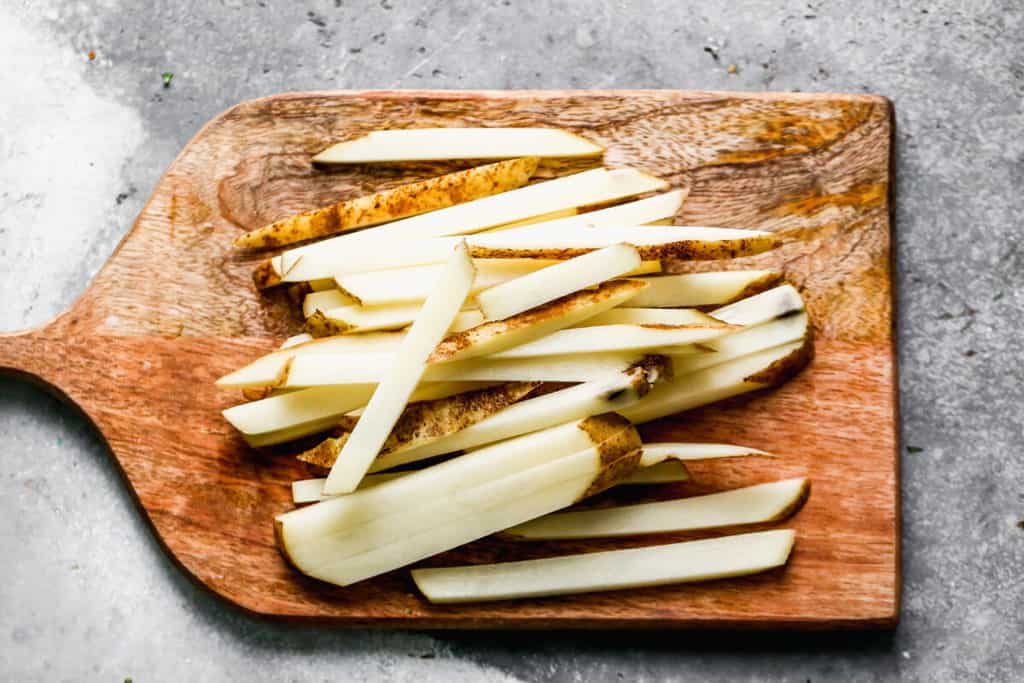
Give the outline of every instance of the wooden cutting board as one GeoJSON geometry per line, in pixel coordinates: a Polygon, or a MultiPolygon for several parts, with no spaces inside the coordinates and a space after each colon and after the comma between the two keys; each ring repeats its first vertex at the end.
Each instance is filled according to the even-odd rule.
{"type": "MultiPolygon", "coordinates": [[[[416,628],[599,627],[811,627],[892,626],[899,616],[899,505],[891,234],[891,105],[885,98],[859,95],[759,94],[660,91],[474,92],[302,92],[240,103],[206,125],[174,161],[116,252],[73,308],[42,328],[0,337],[0,367],[51,387],[83,410],[101,431],[157,535],[185,572],[215,593],[253,613],[343,624],[416,628]],[[433,607],[419,596],[405,570],[342,589],[304,578],[285,565],[274,546],[271,517],[290,508],[290,481],[310,475],[289,456],[254,453],[225,423],[218,412],[240,398],[212,386],[215,379],[275,347],[301,323],[282,292],[261,297],[249,281],[253,256],[239,256],[229,245],[238,233],[302,210],[451,170],[442,163],[316,171],[308,160],[325,145],[378,128],[412,126],[544,126],[568,128],[606,146],[605,165],[633,165],[691,190],[679,223],[773,230],[785,239],[782,248],[728,267],[781,267],[804,292],[816,327],[816,361],[786,386],[643,426],[651,439],[724,441],[765,448],[784,457],[710,462],[692,467],[697,483],[657,489],[653,495],[705,492],[804,474],[814,481],[810,501],[787,525],[797,529],[797,543],[788,567],[765,575],[710,583],[472,606],[433,607]]],[[[492,561],[689,538],[690,534],[635,541],[522,544],[486,539],[422,563],[436,565],[492,561]]],[[[550,164],[548,175],[576,170],[550,164]]]]}

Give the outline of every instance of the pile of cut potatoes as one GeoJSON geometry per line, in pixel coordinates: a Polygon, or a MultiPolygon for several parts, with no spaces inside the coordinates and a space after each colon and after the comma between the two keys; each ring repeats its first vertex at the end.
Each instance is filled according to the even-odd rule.
{"type": "Polygon", "coordinates": [[[747,229],[674,225],[688,192],[636,168],[601,168],[531,182],[544,159],[601,158],[603,147],[567,131],[534,127],[381,130],[331,146],[312,159],[319,165],[474,159],[480,165],[304,212],[241,235],[235,245],[246,250],[277,250],[252,273],[256,288],[287,287],[302,309],[307,327],[276,350],[217,380],[221,388],[239,390],[247,400],[223,414],[253,448],[291,444],[295,456],[324,477],[293,482],[295,508],[274,519],[279,548],[299,572],[343,587],[395,570],[494,533],[520,541],[628,537],[720,528],[726,535],[698,540],[495,564],[412,569],[412,579],[430,602],[449,603],[518,599],[718,579],[766,571],[786,564],[796,537],[792,529],[744,530],[735,527],[781,521],[798,511],[811,489],[807,478],[771,481],[728,491],[636,504],[580,509],[575,504],[614,486],[663,486],[689,480],[688,460],[776,457],[750,446],[703,443],[643,443],[635,425],[784,382],[806,365],[812,354],[811,325],[800,294],[779,271],[735,269],[665,275],[663,266],[755,255],[779,246],[773,233],[747,229]]]}

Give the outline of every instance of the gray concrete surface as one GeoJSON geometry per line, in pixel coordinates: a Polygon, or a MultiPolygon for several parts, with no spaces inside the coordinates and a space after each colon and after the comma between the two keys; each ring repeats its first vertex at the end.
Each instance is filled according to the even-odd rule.
{"type": "Polygon", "coordinates": [[[0,388],[0,679],[22,681],[319,680],[770,681],[1006,681],[1024,678],[1024,496],[1021,383],[1024,264],[1021,236],[1024,202],[1024,9],[1019,2],[731,2],[474,2],[184,0],[76,2],[3,0],[0,17],[0,329],[13,330],[43,322],[72,303],[114,247],[172,157],[205,120],[239,100],[287,90],[384,87],[499,88],[624,87],[881,92],[895,100],[898,124],[898,250],[903,461],[905,598],[903,623],[894,633],[821,635],[781,634],[447,634],[354,632],[259,623],[197,591],[167,560],[143,525],[92,426],[41,392],[3,379],[0,388]],[[170,88],[160,82],[164,71],[175,73],[170,88]]]}

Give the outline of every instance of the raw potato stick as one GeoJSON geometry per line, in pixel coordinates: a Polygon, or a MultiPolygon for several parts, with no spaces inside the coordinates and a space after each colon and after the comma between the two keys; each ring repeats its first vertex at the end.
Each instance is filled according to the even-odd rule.
{"type": "Polygon", "coordinates": [[[614,375],[518,402],[470,426],[415,448],[399,449],[377,458],[370,471],[380,471],[443,454],[476,447],[547,428],[559,424],[610,411],[619,411],[639,400],[658,379],[663,369],[662,360],[652,358],[650,362],[614,375]]]}
{"type": "Polygon", "coordinates": [[[726,304],[761,292],[780,283],[783,278],[781,272],[765,270],[748,270],[744,271],[722,271],[688,274],[655,276],[640,278],[649,285],[641,296],[636,297],[626,306],[640,308],[675,308],[726,304]]]}
{"type": "MultiPolygon", "coordinates": [[[[382,248],[393,249],[403,242],[469,234],[505,223],[582,205],[615,200],[664,189],[667,185],[664,181],[636,170],[627,168],[611,170],[596,169],[547,181],[398,221],[360,233],[344,235],[289,250],[271,260],[273,270],[284,279],[294,281],[330,277],[341,271],[354,272],[442,261],[434,252],[422,254],[417,262],[407,255],[400,259],[372,259],[382,248]]],[[[416,245],[416,251],[423,251],[426,245],[416,245]]]]}
{"type": "Polygon", "coordinates": [[[696,353],[689,345],[700,344],[734,333],[735,327],[713,322],[685,326],[672,326],[604,325],[560,330],[539,339],[490,355],[495,359],[522,359],[539,356],[637,351],[664,352],[673,349],[680,353],[696,353]]]}
{"type": "MultiPolygon", "coordinates": [[[[381,457],[395,451],[408,449],[429,443],[443,436],[460,431],[527,397],[540,386],[540,382],[522,382],[489,387],[432,400],[413,403],[406,407],[380,450],[381,457]]],[[[346,431],[328,438],[313,448],[297,456],[299,460],[318,467],[329,469],[333,466],[351,431],[350,427],[346,431]]]]}
{"type": "MultiPolygon", "coordinates": [[[[495,381],[584,382],[612,375],[642,362],[648,354],[644,352],[573,354],[502,360],[488,357],[430,365],[422,378],[422,382],[455,381],[495,381]]],[[[315,356],[301,356],[294,359],[282,387],[295,388],[314,386],[374,383],[378,382],[393,358],[393,354],[319,354],[315,356]]]]}
{"type": "Polygon", "coordinates": [[[438,345],[429,358],[431,364],[472,358],[496,353],[534,340],[583,321],[587,318],[613,308],[632,297],[646,285],[634,281],[625,280],[607,282],[594,289],[571,294],[502,320],[486,322],[473,328],[448,336],[438,345]]]}
{"type": "Polygon", "coordinates": [[[313,162],[319,164],[339,164],[412,161],[507,158],[528,155],[539,157],[584,157],[601,156],[604,147],[564,130],[543,128],[423,128],[418,129],[377,130],[360,137],[333,145],[313,157],[313,162]]]}
{"type": "MultiPolygon", "coordinates": [[[[534,220],[529,224],[540,230],[586,227],[613,227],[627,225],[650,225],[655,221],[672,218],[677,214],[688,194],[688,190],[675,190],[650,197],[621,204],[607,208],[579,213],[574,212],[572,216],[540,221],[534,220]]],[[[500,226],[501,230],[526,226],[520,223],[500,226]]]]}
{"type": "Polygon", "coordinates": [[[441,209],[524,186],[536,169],[539,161],[538,157],[523,157],[477,167],[396,187],[392,189],[326,206],[283,219],[244,234],[235,240],[235,247],[262,249],[272,248],[387,222],[441,209]]]}
{"type": "Polygon", "coordinates": [[[326,290],[311,292],[304,297],[303,304],[303,313],[306,318],[311,316],[317,311],[326,311],[357,303],[354,299],[348,296],[338,289],[335,288],[326,290]]]}
{"type": "Polygon", "coordinates": [[[476,300],[486,318],[493,320],[503,319],[628,273],[640,267],[641,260],[635,248],[625,245],[614,245],[496,285],[477,295],[476,300]]]}
{"type": "Polygon", "coordinates": [[[535,225],[523,228],[473,236],[469,241],[471,255],[481,258],[534,258],[567,259],[615,244],[627,244],[635,247],[643,260],[705,260],[728,259],[757,254],[774,248],[780,243],[772,233],[759,231],[709,227],[655,226],[541,228],[535,225]]]}
{"type": "MultiPolygon", "coordinates": [[[[600,325],[639,325],[662,326],[681,326],[707,323],[716,320],[707,314],[695,309],[686,309],[640,308],[628,307],[613,309],[587,319],[580,323],[575,327],[590,327],[600,325]]],[[[624,306],[631,305],[631,301],[627,301],[624,306]]]]}
{"type": "Polygon", "coordinates": [[[645,443],[643,447],[644,451],[641,460],[641,467],[650,467],[666,461],[677,461],[698,460],[752,456],[767,456],[771,458],[771,454],[758,449],[727,444],[689,443],[655,442],[657,443],[645,443]]]}
{"type": "Polygon", "coordinates": [[[679,499],[590,510],[559,512],[536,519],[505,531],[509,536],[522,540],[553,540],[616,537],[710,529],[731,526],[780,521],[794,514],[810,493],[810,482],[804,478],[794,478],[711,494],[679,499]]]}
{"type": "Polygon", "coordinates": [[[563,507],[608,488],[629,474],[639,459],[639,437],[634,428],[619,416],[608,414],[572,425],[585,432],[591,443],[586,449],[559,456],[559,445],[541,437],[539,451],[530,462],[522,458],[513,463],[485,451],[473,453],[355,494],[279,515],[276,526],[280,548],[299,569],[312,577],[345,586],[392,570],[563,507]],[[480,481],[481,467],[494,464],[509,473],[480,481]],[[382,511],[382,501],[396,501],[382,511]]]}
{"type": "MultiPolygon", "coordinates": [[[[671,461],[636,470],[631,475],[620,481],[618,485],[645,485],[688,481],[690,477],[689,472],[681,462],[671,461]]],[[[293,503],[300,504],[323,501],[333,497],[323,495],[322,491],[325,478],[315,478],[292,482],[293,503]]],[[[365,476],[356,490],[360,491],[411,474],[418,470],[369,474],[365,476]]]]}
{"type": "Polygon", "coordinates": [[[689,471],[681,461],[670,460],[644,467],[639,466],[628,478],[619,483],[622,485],[645,485],[684,482],[691,479],[689,471]]]}
{"type": "Polygon", "coordinates": [[[430,602],[443,604],[544,597],[712,580],[755,574],[782,566],[787,562],[795,539],[794,530],[782,529],[670,544],[497,564],[412,570],[412,579],[430,602]]]}
{"type": "MultiPolygon", "coordinates": [[[[426,298],[437,279],[443,266],[438,264],[424,265],[356,273],[341,273],[334,278],[340,290],[357,302],[364,306],[406,303],[420,303],[426,298]]],[[[474,264],[477,270],[472,292],[477,292],[553,265],[560,261],[537,259],[475,259],[474,264]]]]}
{"type": "Polygon", "coordinates": [[[780,384],[803,368],[814,354],[809,338],[749,355],[709,368],[675,378],[656,386],[639,401],[621,410],[622,414],[636,424],[645,422],[677,413],[737,395],[780,384]]]}
{"type": "Polygon", "coordinates": [[[248,388],[271,387],[279,385],[287,375],[287,366],[290,359],[307,354],[332,353],[342,353],[389,352],[397,349],[404,335],[400,333],[374,333],[364,335],[319,339],[292,346],[266,355],[239,369],[217,380],[216,385],[222,388],[248,388]]]}
{"type": "MultiPolygon", "coordinates": [[[[405,328],[413,322],[421,309],[419,304],[401,305],[393,306],[366,307],[356,306],[344,306],[324,311],[317,310],[306,320],[306,329],[314,337],[320,337],[405,328]]],[[[478,310],[459,311],[448,332],[458,332],[475,326],[484,322],[484,315],[478,310]]]]}
{"type": "MultiPolygon", "coordinates": [[[[293,503],[299,504],[319,502],[328,498],[322,495],[323,485],[327,478],[316,478],[314,479],[300,480],[292,482],[292,493],[293,503]]],[[[366,475],[361,482],[357,490],[364,490],[406,475],[405,471],[395,473],[385,473],[366,475]]]]}
{"type": "Polygon", "coordinates": [[[345,444],[327,479],[324,490],[328,494],[348,493],[355,489],[385,442],[403,411],[425,370],[428,358],[454,320],[469,294],[475,274],[472,262],[464,244],[460,244],[449,259],[443,274],[396,352],[395,361],[382,381],[378,384],[367,406],[345,444]]]}
{"type": "Polygon", "coordinates": [[[743,329],[732,334],[715,339],[703,344],[710,352],[703,354],[674,355],[670,350],[668,354],[672,359],[674,374],[682,375],[713,366],[753,353],[804,339],[810,335],[809,318],[806,313],[802,312],[790,315],[743,329]]]}
{"type": "MultiPolygon", "coordinates": [[[[241,434],[251,446],[266,446],[289,441],[330,429],[346,414],[363,407],[370,398],[376,384],[369,383],[339,386],[324,386],[292,391],[232,407],[224,411],[225,417],[241,434]]],[[[432,382],[415,390],[411,400],[418,401],[431,400],[482,388],[480,382],[432,382]]]]}

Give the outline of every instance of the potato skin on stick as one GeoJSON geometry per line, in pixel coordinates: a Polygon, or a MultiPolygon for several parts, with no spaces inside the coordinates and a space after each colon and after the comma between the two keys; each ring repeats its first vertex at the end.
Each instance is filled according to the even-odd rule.
{"type": "Polygon", "coordinates": [[[308,211],[279,220],[240,236],[233,242],[237,248],[268,249],[349,231],[448,207],[524,186],[535,171],[540,160],[536,157],[523,157],[472,168],[417,182],[308,211]]]}

